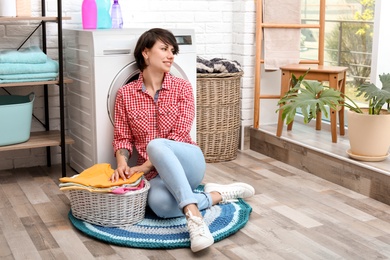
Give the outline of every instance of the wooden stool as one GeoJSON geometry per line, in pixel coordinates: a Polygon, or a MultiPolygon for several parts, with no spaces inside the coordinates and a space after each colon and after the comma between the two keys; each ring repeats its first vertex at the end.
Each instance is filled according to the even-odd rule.
{"type": "MultiPolygon", "coordinates": [[[[348,69],[347,67],[329,66],[318,65],[312,64],[292,64],[280,68],[282,73],[281,82],[281,97],[283,97],[290,87],[290,82],[293,73],[297,78],[302,75],[310,68],[309,73],[305,76],[305,80],[317,80],[321,82],[325,81],[329,81],[329,87],[338,90],[343,93],[345,93],[346,70],[348,69]]],[[[337,126],[336,115],[336,111],[333,109],[331,109],[330,114],[330,122],[331,126],[332,142],[337,143],[337,135],[336,130],[337,126]]],[[[340,135],[345,135],[344,116],[344,106],[341,106],[341,108],[339,111],[339,127],[340,135]]],[[[278,120],[277,131],[276,135],[279,137],[281,136],[283,128],[282,111],[279,111],[278,120]]],[[[316,115],[316,130],[321,130],[321,113],[316,115]]],[[[288,125],[287,130],[292,130],[292,123],[288,125]]]]}

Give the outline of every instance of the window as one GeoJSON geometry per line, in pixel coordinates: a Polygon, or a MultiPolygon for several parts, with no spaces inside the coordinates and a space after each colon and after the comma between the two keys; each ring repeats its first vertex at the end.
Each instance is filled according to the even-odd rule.
{"type": "MultiPolygon", "coordinates": [[[[340,66],[344,66],[349,68],[347,72],[346,93],[349,97],[358,102],[363,103],[365,98],[361,97],[357,98],[355,92],[355,87],[369,80],[371,69],[372,46],[374,23],[374,6],[375,0],[326,0],[325,49],[324,57],[325,57],[324,65],[340,66]]],[[[318,30],[314,29],[301,29],[301,59],[306,60],[317,60],[318,46],[318,30]]],[[[319,0],[302,0],[301,11],[302,23],[313,23],[318,24],[319,10],[319,0]]]]}

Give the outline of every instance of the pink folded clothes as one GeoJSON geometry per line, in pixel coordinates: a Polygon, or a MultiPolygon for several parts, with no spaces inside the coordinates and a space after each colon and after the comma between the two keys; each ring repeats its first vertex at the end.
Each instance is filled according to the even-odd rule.
{"type": "Polygon", "coordinates": [[[145,184],[144,185],[144,180],[141,180],[141,181],[138,186],[129,187],[123,186],[116,188],[111,191],[111,193],[118,194],[124,194],[128,192],[133,191],[139,190],[143,188],[144,188],[145,184]]]}

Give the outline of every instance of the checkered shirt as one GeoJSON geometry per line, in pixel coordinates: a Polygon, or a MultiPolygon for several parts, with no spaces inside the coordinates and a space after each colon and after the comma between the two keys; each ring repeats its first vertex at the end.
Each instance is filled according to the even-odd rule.
{"type": "MultiPolygon", "coordinates": [[[[156,103],[150,95],[144,92],[142,88],[143,82],[143,77],[141,72],[139,79],[129,83],[119,89],[117,93],[115,107],[115,123],[113,145],[114,153],[119,149],[127,149],[130,153],[130,157],[133,152],[133,144],[139,154],[137,165],[143,164],[148,158],[146,151],[146,147],[149,142],[156,138],[164,138],[192,144],[197,144],[191,139],[190,132],[195,114],[194,99],[192,87],[188,81],[174,76],[166,72],[156,103]]],[[[145,176],[149,180],[153,178],[157,175],[157,171],[153,170],[145,176]]]]}

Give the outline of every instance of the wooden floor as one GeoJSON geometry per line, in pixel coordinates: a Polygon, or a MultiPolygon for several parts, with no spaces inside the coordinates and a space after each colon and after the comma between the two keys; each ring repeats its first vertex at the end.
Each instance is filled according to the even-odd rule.
{"type": "Polygon", "coordinates": [[[390,206],[382,203],[250,150],[239,152],[237,160],[220,163],[208,164],[205,182],[229,183],[235,181],[242,181],[252,184],[256,190],[256,195],[246,201],[254,208],[246,226],[237,233],[215,244],[210,248],[195,254],[188,249],[162,250],[147,250],[114,246],[92,239],[76,230],[70,223],[67,216],[70,206],[68,197],[58,189],[58,179],[60,175],[60,167],[56,166],[50,168],[42,167],[0,171],[0,259],[225,259],[390,259],[390,206]]]}
{"type": "Polygon", "coordinates": [[[280,138],[276,136],[276,125],[264,125],[259,129],[250,128],[250,149],[271,157],[275,159],[329,181],[367,196],[374,199],[390,205],[390,158],[377,162],[366,162],[353,159],[348,156],[347,151],[350,148],[347,130],[345,136],[338,135],[337,143],[331,142],[331,135],[327,124],[323,123],[323,130],[317,130],[312,126],[295,122],[292,131],[284,130],[280,138]]]}

